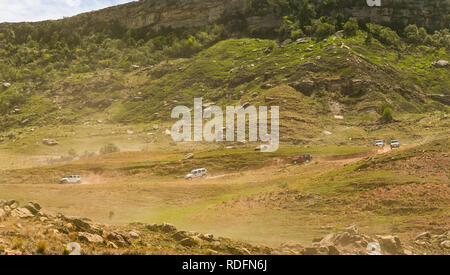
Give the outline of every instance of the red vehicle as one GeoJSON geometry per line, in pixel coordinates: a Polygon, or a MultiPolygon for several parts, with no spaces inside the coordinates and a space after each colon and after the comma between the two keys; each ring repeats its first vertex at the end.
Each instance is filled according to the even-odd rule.
{"type": "Polygon", "coordinates": [[[297,164],[308,163],[312,161],[312,156],[308,154],[307,155],[303,155],[293,158],[293,164],[297,164]]]}

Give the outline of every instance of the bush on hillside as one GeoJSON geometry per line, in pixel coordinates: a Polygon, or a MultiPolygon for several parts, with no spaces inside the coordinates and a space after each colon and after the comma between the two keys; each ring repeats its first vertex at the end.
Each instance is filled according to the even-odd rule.
{"type": "Polygon", "coordinates": [[[371,23],[367,24],[368,33],[369,32],[377,39],[383,43],[392,46],[398,46],[400,42],[400,38],[398,34],[394,31],[388,27],[386,27],[379,25],[371,23]]]}
{"type": "Polygon", "coordinates": [[[423,28],[419,28],[415,25],[408,25],[404,30],[404,34],[407,41],[414,44],[423,44],[425,41],[428,35],[426,30],[423,28]]]}
{"type": "Polygon", "coordinates": [[[356,35],[359,28],[358,22],[356,18],[351,18],[345,23],[344,28],[344,34],[347,36],[354,36],[356,35]]]}
{"type": "Polygon", "coordinates": [[[382,114],[381,121],[384,123],[389,123],[393,121],[394,120],[393,115],[393,111],[391,107],[385,107],[382,114]]]}
{"type": "Polygon", "coordinates": [[[315,33],[316,37],[320,40],[326,38],[331,35],[335,32],[335,27],[332,25],[328,23],[319,23],[316,28],[315,33]]]}
{"type": "Polygon", "coordinates": [[[118,148],[115,144],[111,143],[109,143],[100,149],[100,154],[102,155],[109,154],[113,153],[120,152],[119,146],[118,148]]]}

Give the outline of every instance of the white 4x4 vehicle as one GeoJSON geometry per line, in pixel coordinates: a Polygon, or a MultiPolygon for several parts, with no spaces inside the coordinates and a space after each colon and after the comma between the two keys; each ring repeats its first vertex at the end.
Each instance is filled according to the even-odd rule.
{"type": "Polygon", "coordinates": [[[60,184],[74,184],[81,183],[82,179],[80,175],[68,175],[70,176],[66,176],[61,179],[60,180],[60,184]]]}
{"type": "Polygon", "coordinates": [[[384,147],[385,145],[384,141],[382,140],[375,140],[374,145],[378,147],[384,147]]]}
{"type": "Polygon", "coordinates": [[[208,173],[207,169],[203,168],[199,169],[193,170],[189,174],[185,176],[185,179],[190,180],[195,178],[199,178],[204,177],[208,175],[208,173]]]}
{"type": "Polygon", "coordinates": [[[400,148],[400,142],[397,140],[392,140],[390,144],[391,148],[392,149],[396,148],[400,148]]]}

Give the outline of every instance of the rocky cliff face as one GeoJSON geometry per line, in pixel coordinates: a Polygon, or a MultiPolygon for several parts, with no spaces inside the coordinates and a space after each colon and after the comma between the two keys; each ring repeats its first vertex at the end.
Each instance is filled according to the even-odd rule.
{"type": "Polygon", "coordinates": [[[179,28],[183,27],[188,28],[197,27],[219,21],[227,16],[239,14],[244,12],[246,4],[246,0],[146,0],[110,8],[93,13],[93,15],[107,20],[116,19],[123,25],[129,28],[135,29],[150,26],[157,31],[163,28],[179,28]]]}
{"type": "Polygon", "coordinates": [[[441,29],[447,27],[448,29],[450,22],[449,14],[450,4],[450,0],[381,0],[381,7],[368,7],[365,0],[360,0],[361,4],[357,6],[347,5],[343,7],[345,14],[360,18],[369,18],[374,22],[389,25],[403,25],[414,24],[426,27],[432,29],[441,29]]]}
{"type": "MultiPolygon", "coordinates": [[[[261,27],[266,28],[276,28],[281,22],[270,16],[263,17],[259,16],[251,16],[246,14],[247,0],[142,0],[137,2],[114,7],[92,13],[96,17],[106,20],[116,19],[124,26],[135,29],[145,27],[150,27],[156,31],[165,28],[198,27],[225,19],[231,16],[240,16],[246,20],[249,28],[261,27]]],[[[354,0],[352,1],[341,1],[340,7],[335,11],[359,18],[369,18],[374,22],[392,25],[404,25],[413,23],[433,29],[440,29],[449,25],[449,14],[450,0],[381,0],[381,7],[369,7],[365,0],[354,0]]],[[[323,0],[312,0],[318,2],[323,0]]]]}

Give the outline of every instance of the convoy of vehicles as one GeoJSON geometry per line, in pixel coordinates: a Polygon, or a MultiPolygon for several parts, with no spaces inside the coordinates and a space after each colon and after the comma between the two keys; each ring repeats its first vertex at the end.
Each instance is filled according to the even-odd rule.
{"type": "MultiPolygon", "coordinates": [[[[391,149],[396,149],[401,147],[399,146],[401,146],[399,141],[397,140],[391,140],[389,144],[391,149]]],[[[383,148],[385,147],[385,142],[382,140],[375,140],[374,143],[375,146],[383,148]]]]}
{"type": "MultiPolygon", "coordinates": [[[[198,169],[192,170],[189,174],[185,176],[185,179],[189,180],[206,177],[208,174],[208,170],[205,168],[198,169]]],[[[60,179],[60,184],[78,184],[82,182],[82,177],[79,175],[69,175],[60,179]]],[[[313,158],[310,154],[305,154],[303,155],[297,156],[292,159],[292,162],[294,165],[306,163],[310,163],[313,158]]],[[[400,142],[397,140],[391,140],[390,145],[391,149],[400,148],[400,142]]],[[[386,143],[382,140],[375,140],[374,145],[378,147],[384,147],[386,143]]]]}

